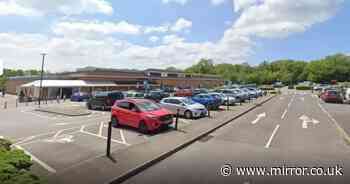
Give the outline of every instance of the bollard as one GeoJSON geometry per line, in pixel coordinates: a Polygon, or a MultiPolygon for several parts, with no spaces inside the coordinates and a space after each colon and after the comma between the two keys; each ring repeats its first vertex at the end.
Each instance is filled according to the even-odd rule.
{"type": "Polygon", "coordinates": [[[177,109],[176,117],[175,124],[175,130],[178,130],[178,125],[179,111],[181,110],[177,109]]]}
{"type": "Polygon", "coordinates": [[[4,109],[7,109],[7,101],[5,101],[4,105],[4,109]]]}
{"type": "Polygon", "coordinates": [[[66,95],[64,95],[63,100],[64,103],[66,100],[66,95]]]}
{"type": "Polygon", "coordinates": [[[57,103],[60,103],[59,96],[57,96],[57,103]]]}
{"type": "Polygon", "coordinates": [[[108,124],[108,130],[107,141],[107,145],[106,156],[109,157],[110,157],[111,147],[111,143],[112,129],[112,122],[111,120],[108,124]]]}
{"type": "Polygon", "coordinates": [[[207,106],[208,116],[208,118],[211,118],[210,114],[210,110],[209,106],[207,106]]]}
{"type": "Polygon", "coordinates": [[[231,110],[229,108],[230,103],[229,102],[229,96],[227,96],[227,111],[231,110]]]}
{"type": "Polygon", "coordinates": [[[16,109],[18,106],[18,99],[16,99],[16,109]]]}

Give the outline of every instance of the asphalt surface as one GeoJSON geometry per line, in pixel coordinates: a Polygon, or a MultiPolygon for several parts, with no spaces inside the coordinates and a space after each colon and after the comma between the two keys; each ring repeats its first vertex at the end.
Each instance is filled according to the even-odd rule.
{"type": "MultiPolygon", "coordinates": [[[[100,111],[91,111],[91,115],[79,116],[67,116],[37,111],[37,105],[32,103],[27,106],[22,104],[17,109],[15,106],[6,109],[0,108],[0,136],[12,141],[15,147],[23,150],[32,157],[34,161],[33,172],[44,177],[49,177],[55,174],[59,174],[76,167],[86,162],[105,155],[108,124],[110,120],[110,112],[100,111]]],[[[140,134],[137,130],[126,127],[112,128],[112,144],[111,148],[112,152],[117,152],[128,148],[128,147],[157,139],[158,134],[150,135],[146,135],[140,134]]],[[[78,106],[83,107],[85,103],[74,103],[67,101],[64,103],[51,102],[48,104],[43,104],[41,108],[51,107],[53,108],[57,107],[66,109],[67,111],[76,109],[78,106]]],[[[179,119],[179,128],[190,125],[197,120],[191,120],[179,119]]],[[[166,134],[166,131],[161,133],[166,134]]]]}
{"type": "Polygon", "coordinates": [[[323,104],[316,96],[306,92],[285,91],[283,94],[215,132],[165,160],[124,182],[125,184],[146,183],[231,183],[253,184],[258,183],[331,183],[337,184],[349,183],[350,163],[350,147],[338,130],[336,123],[343,127],[347,131],[347,125],[350,114],[350,108],[346,105],[323,104]],[[250,175],[241,176],[236,172],[238,167],[264,167],[267,171],[264,176],[250,175]],[[269,172],[271,167],[277,167],[282,170],[280,174],[269,172]],[[338,172],[329,169],[330,176],[326,176],[327,167],[339,167],[338,172]],[[226,164],[225,173],[231,176],[222,176],[221,169],[226,164]],[[301,167],[305,172],[300,173],[301,167]],[[314,174],[322,176],[311,176],[314,174]],[[325,172],[321,171],[322,166],[325,172]]]}

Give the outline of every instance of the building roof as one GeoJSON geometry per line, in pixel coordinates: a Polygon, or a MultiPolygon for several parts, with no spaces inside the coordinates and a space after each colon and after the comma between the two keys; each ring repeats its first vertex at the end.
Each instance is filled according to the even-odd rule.
{"type": "MultiPolygon", "coordinates": [[[[43,80],[42,83],[42,87],[58,87],[62,88],[67,87],[111,87],[116,86],[118,85],[111,81],[94,81],[76,80],[43,80]]],[[[32,82],[23,85],[20,87],[40,87],[40,80],[39,80],[32,82]]]]}

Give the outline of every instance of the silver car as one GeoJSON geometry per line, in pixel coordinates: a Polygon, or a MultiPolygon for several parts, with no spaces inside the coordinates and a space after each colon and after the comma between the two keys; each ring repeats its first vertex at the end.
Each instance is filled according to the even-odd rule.
{"type": "Polygon", "coordinates": [[[160,101],[160,105],[165,108],[169,110],[175,114],[177,113],[177,109],[179,109],[179,113],[182,117],[183,116],[188,119],[203,117],[207,115],[207,110],[205,106],[199,103],[197,103],[188,98],[184,97],[168,97],[170,98],[165,98],[160,101]]]}
{"type": "Polygon", "coordinates": [[[210,93],[208,94],[213,94],[218,95],[220,96],[224,105],[236,105],[234,104],[239,102],[238,98],[237,98],[233,95],[221,93],[210,93]]]}

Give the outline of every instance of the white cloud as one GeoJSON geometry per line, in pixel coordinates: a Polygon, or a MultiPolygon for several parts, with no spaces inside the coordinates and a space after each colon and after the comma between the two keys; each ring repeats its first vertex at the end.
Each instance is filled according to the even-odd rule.
{"type": "Polygon", "coordinates": [[[144,29],[144,33],[146,34],[155,33],[165,33],[169,31],[169,29],[170,25],[168,24],[163,24],[165,25],[157,26],[149,26],[144,29]]]}
{"type": "Polygon", "coordinates": [[[183,5],[184,5],[190,0],[162,0],[162,2],[166,4],[171,3],[175,3],[183,5]]]}
{"type": "Polygon", "coordinates": [[[192,22],[184,18],[179,18],[176,22],[171,28],[172,31],[176,32],[180,32],[184,30],[189,30],[192,26],[192,22]]]}
{"type": "Polygon", "coordinates": [[[1,0],[0,5],[0,15],[7,15],[30,16],[40,16],[48,14],[56,14],[73,15],[87,13],[96,13],[111,14],[113,13],[113,9],[110,3],[104,0],[73,0],[75,1],[69,0],[44,0],[46,1],[40,0],[1,0]]]}
{"type": "MultiPolygon", "coordinates": [[[[241,10],[243,10],[250,7],[251,6],[257,4],[257,2],[260,2],[256,0],[233,0],[234,4],[235,13],[236,12],[237,12],[241,10]]],[[[262,3],[262,0],[261,1],[262,3]]]]}
{"type": "Polygon", "coordinates": [[[241,0],[237,0],[235,1],[239,6],[238,10],[243,8],[242,14],[234,24],[234,29],[241,34],[263,37],[284,37],[296,32],[303,32],[315,24],[326,21],[334,15],[339,7],[343,0],[307,0],[309,1],[301,0],[266,0],[258,2],[256,0],[254,4],[250,3],[243,5],[241,0]]]}
{"type": "Polygon", "coordinates": [[[179,43],[185,41],[185,39],[176,35],[167,35],[165,36],[164,36],[162,40],[163,44],[168,44],[179,43]]]}
{"type": "Polygon", "coordinates": [[[219,5],[220,5],[226,2],[226,0],[211,0],[211,3],[216,6],[219,5]]]}
{"type": "Polygon", "coordinates": [[[101,22],[96,20],[94,21],[62,21],[58,22],[52,26],[52,29],[55,34],[69,36],[83,35],[88,36],[104,35],[108,35],[118,33],[133,35],[147,34],[156,33],[162,34],[167,33],[171,31],[176,32],[189,32],[192,26],[192,22],[183,18],[179,18],[176,22],[172,24],[168,23],[163,24],[159,26],[146,26],[135,24],[130,23],[126,21],[115,22],[111,22],[107,21],[101,22]]]}
{"type": "MultiPolygon", "coordinates": [[[[73,29],[78,33],[73,36],[69,36],[68,31],[71,26],[56,26],[63,29],[52,29],[56,31],[49,36],[34,34],[4,33],[0,33],[0,49],[2,52],[1,58],[5,61],[5,67],[18,68],[40,68],[40,53],[44,51],[48,52],[47,65],[47,69],[52,71],[73,70],[78,67],[88,66],[144,69],[150,67],[161,67],[174,66],[180,68],[188,67],[197,61],[202,58],[209,58],[213,59],[215,63],[239,63],[246,62],[248,57],[255,53],[253,51],[255,44],[254,37],[267,37],[272,38],[284,36],[304,31],[313,25],[327,20],[334,15],[342,0],[310,0],[306,1],[300,0],[264,0],[239,9],[240,15],[238,19],[233,23],[234,25],[226,30],[223,35],[218,41],[190,42],[176,35],[170,29],[173,25],[170,24],[168,30],[164,32],[170,34],[165,36],[157,41],[161,45],[153,46],[145,46],[128,42],[128,41],[116,39],[112,34],[116,29],[118,22],[107,26],[101,22],[90,22],[89,26],[81,25],[73,29]],[[99,32],[98,36],[87,37],[83,32],[99,32]]],[[[140,30],[143,34],[148,26],[141,26],[140,30]]]]}
{"type": "Polygon", "coordinates": [[[124,34],[137,35],[141,33],[141,27],[143,26],[127,23],[129,22],[124,21],[116,22],[117,23],[111,22],[86,21],[85,22],[81,21],[82,22],[60,22],[54,25],[52,29],[55,34],[64,35],[69,36],[69,35],[73,36],[83,34],[103,34],[108,35],[106,34],[120,33],[124,34]]]}
{"type": "Polygon", "coordinates": [[[149,39],[149,41],[154,43],[155,42],[159,41],[159,37],[155,36],[151,36],[149,39]]]}

